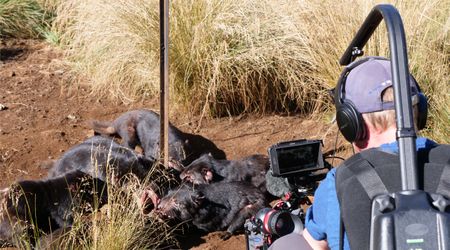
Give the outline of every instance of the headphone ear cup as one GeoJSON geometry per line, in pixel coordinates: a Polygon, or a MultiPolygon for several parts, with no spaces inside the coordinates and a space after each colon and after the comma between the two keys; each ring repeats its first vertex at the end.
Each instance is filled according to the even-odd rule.
{"type": "Polygon", "coordinates": [[[418,106],[418,113],[419,113],[417,118],[418,120],[417,122],[418,130],[421,130],[425,128],[427,119],[428,109],[427,99],[425,95],[421,92],[419,92],[418,95],[419,99],[418,106]]]}
{"type": "Polygon", "coordinates": [[[347,141],[352,142],[360,140],[365,138],[366,134],[364,123],[362,116],[354,107],[352,104],[346,101],[337,107],[336,116],[336,120],[340,131],[347,141]]]}

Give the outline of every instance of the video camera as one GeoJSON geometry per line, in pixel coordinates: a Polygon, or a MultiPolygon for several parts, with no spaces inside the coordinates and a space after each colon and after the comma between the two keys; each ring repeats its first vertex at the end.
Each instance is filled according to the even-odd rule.
{"type": "Polygon", "coordinates": [[[266,185],[269,192],[276,196],[275,191],[271,192],[274,186],[286,184],[283,199],[273,206],[273,208],[264,208],[257,212],[256,215],[249,219],[244,224],[248,250],[259,249],[267,249],[275,239],[293,232],[299,233],[303,230],[304,216],[305,215],[301,205],[310,205],[311,201],[309,200],[308,195],[312,195],[317,185],[317,181],[322,180],[331,167],[324,159],[322,152],[322,140],[309,140],[303,139],[300,140],[281,142],[271,146],[268,150],[270,162],[270,168],[269,173],[266,177],[266,185]]]}

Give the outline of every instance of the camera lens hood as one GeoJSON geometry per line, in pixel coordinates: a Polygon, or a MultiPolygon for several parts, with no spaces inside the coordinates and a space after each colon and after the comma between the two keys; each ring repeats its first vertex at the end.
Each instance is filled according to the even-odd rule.
{"type": "Polygon", "coordinates": [[[298,216],[296,216],[285,210],[277,210],[269,208],[264,208],[257,212],[255,217],[261,221],[264,233],[271,235],[276,235],[280,237],[288,234],[293,232],[300,233],[303,229],[303,224],[298,216]]]}

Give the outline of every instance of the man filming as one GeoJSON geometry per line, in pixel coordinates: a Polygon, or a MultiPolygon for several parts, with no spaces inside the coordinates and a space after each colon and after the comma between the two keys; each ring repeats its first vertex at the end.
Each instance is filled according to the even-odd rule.
{"type": "MultiPolygon", "coordinates": [[[[349,122],[343,125],[338,123],[341,132],[352,145],[356,153],[378,151],[373,154],[378,157],[373,166],[389,192],[395,192],[401,189],[398,155],[398,144],[396,140],[396,120],[390,61],[384,58],[376,57],[367,57],[348,65],[342,75],[335,90],[335,102],[338,121],[343,116],[345,120],[351,117],[349,122]]],[[[341,171],[339,167],[331,170],[320,184],[315,192],[313,205],[308,209],[305,220],[305,227],[302,236],[291,234],[278,239],[272,244],[270,249],[339,249],[341,241],[344,249],[369,249],[371,210],[371,200],[356,178],[348,178],[343,181],[339,177],[341,171]]],[[[450,162],[450,147],[446,145],[439,145],[430,139],[419,137],[415,140],[418,154],[418,170],[420,187],[426,191],[435,193],[445,166],[445,162],[450,162]],[[435,164],[428,168],[429,163],[435,154],[444,159],[442,164],[435,164]]],[[[425,126],[426,116],[426,99],[420,91],[414,78],[410,76],[411,95],[416,129],[420,129],[425,126]]],[[[450,194],[449,189],[443,194],[450,194]]]]}

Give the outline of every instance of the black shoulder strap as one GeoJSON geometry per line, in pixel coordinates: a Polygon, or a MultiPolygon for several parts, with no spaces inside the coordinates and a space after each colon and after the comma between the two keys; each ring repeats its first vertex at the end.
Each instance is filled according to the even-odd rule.
{"type": "MultiPolygon", "coordinates": [[[[382,163],[384,161],[373,158],[381,156],[375,152],[368,150],[366,150],[349,158],[340,168],[342,167],[350,172],[358,181],[371,200],[377,195],[385,193],[390,193],[373,166],[378,167],[378,165],[372,165],[376,162],[382,163]]],[[[450,199],[450,145],[441,145],[427,150],[423,151],[422,160],[425,161],[424,164],[428,162],[435,164],[443,165],[442,171],[437,188],[433,191],[450,199]]],[[[345,231],[341,213],[340,240],[339,249],[343,249],[344,230],[345,231]]]]}
{"type": "Polygon", "coordinates": [[[340,237],[339,244],[339,250],[343,250],[344,246],[344,233],[345,229],[344,227],[343,218],[341,214],[340,216],[340,220],[339,237],[340,237]]]}
{"type": "Polygon", "coordinates": [[[450,199],[450,164],[446,163],[444,167],[440,180],[440,181],[436,190],[436,193],[443,195],[450,199]]]}
{"type": "MultiPolygon", "coordinates": [[[[371,201],[376,195],[389,192],[379,176],[374,169],[373,165],[366,159],[362,158],[361,154],[357,154],[352,157],[346,161],[339,167],[345,167],[351,171],[363,188],[368,195],[371,201]]],[[[343,222],[341,214],[340,219],[340,226],[339,235],[340,233],[339,249],[341,250],[343,249],[344,235],[345,228],[343,222]]]]}
{"type": "Polygon", "coordinates": [[[443,165],[441,176],[437,187],[435,192],[439,194],[443,195],[450,199],[450,145],[444,144],[440,144],[431,149],[428,153],[428,157],[430,162],[436,164],[443,165]]]}
{"type": "Polygon", "coordinates": [[[344,164],[348,166],[348,169],[352,172],[366,192],[371,200],[377,195],[385,193],[389,193],[386,187],[370,162],[362,157],[361,154],[357,154],[352,157],[344,164]]]}

